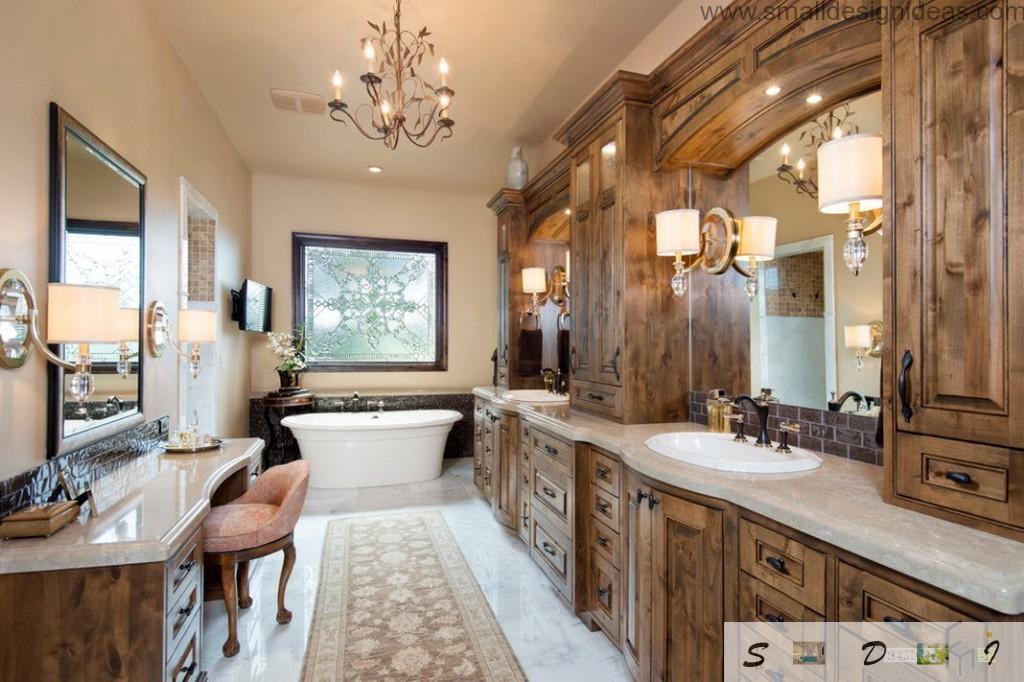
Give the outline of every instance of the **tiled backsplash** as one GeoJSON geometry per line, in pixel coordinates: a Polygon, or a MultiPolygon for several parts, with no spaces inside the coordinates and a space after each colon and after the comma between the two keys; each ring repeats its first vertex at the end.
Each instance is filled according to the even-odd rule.
{"type": "MultiPolygon", "coordinates": [[[[779,441],[778,425],[784,421],[796,422],[800,427],[800,433],[790,437],[790,443],[806,449],[878,465],[882,465],[882,448],[876,444],[877,418],[780,404],[769,407],[769,435],[773,442],[779,441]]],[[[692,391],[689,397],[689,412],[691,421],[707,425],[708,421],[706,405],[707,393],[692,391]]],[[[748,404],[739,409],[745,414],[746,431],[747,435],[757,435],[757,416],[748,404]]]]}
{"type": "Polygon", "coordinates": [[[168,430],[168,417],[162,417],[80,449],[47,461],[41,465],[0,482],[0,517],[32,504],[39,504],[47,502],[58,485],[58,473],[62,467],[69,472],[75,486],[81,490],[91,486],[93,482],[131,463],[139,457],[151,451],[168,430]]]}
{"type": "MultiPolygon", "coordinates": [[[[457,411],[463,415],[463,419],[454,424],[448,438],[444,455],[448,458],[472,456],[473,442],[473,395],[467,394],[359,395],[361,409],[376,409],[377,401],[384,401],[384,410],[447,409],[457,411]]],[[[298,447],[289,429],[280,427],[281,412],[277,410],[270,412],[270,428],[261,398],[252,398],[250,402],[250,436],[262,438],[269,445],[264,451],[264,468],[291,461],[299,457],[298,447]],[[271,427],[277,439],[271,451],[271,427]]],[[[351,411],[351,397],[317,397],[313,408],[288,408],[285,414],[295,414],[305,412],[334,412],[351,411]]]]}

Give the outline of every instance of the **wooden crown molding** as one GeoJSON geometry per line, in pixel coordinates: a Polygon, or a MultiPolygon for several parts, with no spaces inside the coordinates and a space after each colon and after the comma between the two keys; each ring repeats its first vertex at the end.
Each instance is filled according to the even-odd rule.
{"type": "Polygon", "coordinates": [[[616,72],[585,101],[554,133],[553,138],[570,148],[601,124],[607,116],[623,105],[631,103],[650,106],[650,81],[647,75],[622,70],[616,72]]]}
{"type": "Polygon", "coordinates": [[[518,207],[525,206],[526,203],[523,191],[509,188],[501,188],[488,202],[486,207],[490,208],[497,214],[501,213],[511,206],[518,207]]]}

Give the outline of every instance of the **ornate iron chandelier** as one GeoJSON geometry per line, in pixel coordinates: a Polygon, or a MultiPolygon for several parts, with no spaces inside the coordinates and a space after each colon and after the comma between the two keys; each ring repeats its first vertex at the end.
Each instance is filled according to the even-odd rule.
{"type": "Polygon", "coordinates": [[[436,88],[425,80],[419,71],[426,55],[434,56],[436,46],[426,39],[432,34],[425,26],[415,33],[403,29],[401,23],[401,0],[396,0],[392,24],[367,22],[375,34],[361,40],[363,55],[367,63],[367,71],[358,78],[364,84],[370,101],[359,104],[352,112],[341,98],[343,81],[341,73],[337,71],[333,75],[334,99],[328,103],[331,119],[345,125],[348,120],[367,138],[384,142],[389,149],[395,149],[403,135],[414,145],[425,148],[439,138],[443,140],[451,136],[454,123],[449,114],[455,92],[446,84],[449,68],[446,59],[439,60],[440,86],[436,88]]]}
{"type": "Polygon", "coordinates": [[[815,161],[818,148],[830,140],[859,133],[859,127],[851,119],[854,113],[846,102],[839,107],[830,111],[822,117],[815,119],[807,129],[801,132],[799,139],[803,143],[812,161],[809,165],[802,157],[798,158],[795,167],[789,163],[791,151],[789,144],[783,144],[781,151],[783,162],[777,169],[777,176],[785,182],[793,186],[798,194],[805,194],[814,199],[818,199],[818,187],[815,179],[817,175],[815,161]]]}

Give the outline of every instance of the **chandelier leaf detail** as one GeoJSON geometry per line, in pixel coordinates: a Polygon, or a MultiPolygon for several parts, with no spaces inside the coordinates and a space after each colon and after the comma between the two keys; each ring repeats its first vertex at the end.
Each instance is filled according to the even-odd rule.
{"type": "Polygon", "coordinates": [[[787,143],[781,147],[782,163],[776,170],[779,178],[794,187],[798,194],[805,194],[814,199],[818,198],[816,155],[818,148],[832,139],[859,133],[859,126],[851,119],[855,112],[850,109],[849,103],[844,103],[811,122],[808,127],[800,133],[799,140],[804,146],[811,161],[806,163],[801,156],[797,161],[795,167],[789,163],[791,150],[787,143]]]}
{"type": "Polygon", "coordinates": [[[449,65],[443,57],[437,64],[441,83],[437,88],[424,78],[421,71],[425,58],[435,56],[435,45],[427,39],[432,35],[426,26],[414,33],[401,27],[401,0],[396,0],[392,24],[367,22],[374,33],[361,41],[362,52],[367,64],[367,71],[358,78],[364,84],[369,101],[350,109],[349,104],[342,100],[343,77],[337,70],[333,77],[334,98],[328,103],[331,119],[344,125],[352,123],[360,133],[371,140],[382,141],[388,149],[395,149],[403,137],[416,146],[426,148],[435,141],[451,138],[454,121],[449,114],[455,92],[447,84],[449,65]]]}

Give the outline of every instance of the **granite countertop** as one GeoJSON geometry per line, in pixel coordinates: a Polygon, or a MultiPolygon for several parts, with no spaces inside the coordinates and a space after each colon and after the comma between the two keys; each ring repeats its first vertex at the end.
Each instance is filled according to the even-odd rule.
{"type": "Polygon", "coordinates": [[[75,521],[48,538],[16,539],[0,541],[0,574],[167,561],[174,552],[201,524],[210,506],[210,498],[219,485],[233,473],[248,466],[252,458],[263,450],[263,441],[257,438],[227,439],[222,449],[191,455],[170,455],[157,451],[141,457],[93,484],[94,497],[101,512],[97,517],[84,513],[75,521]]]}
{"type": "MultiPolygon", "coordinates": [[[[797,474],[754,475],[723,472],[681,463],[658,454],[646,447],[644,442],[655,434],[676,431],[707,431],[707,427],[692,423],[624,425],[566,408],[520,405],[515,408],[524,419],[567,439],[590,443],[619,455],[626,466],[648,477],[685,490],[725,500],[889,568],[1005,614],[1015,615],[1024,612],[1024,544],[889,504],[882,499],[883,468],[822,453],[822,467],[797,474]]],[[[474,388],[475,395],[495,400],[493,388],[474,388]]]]}

